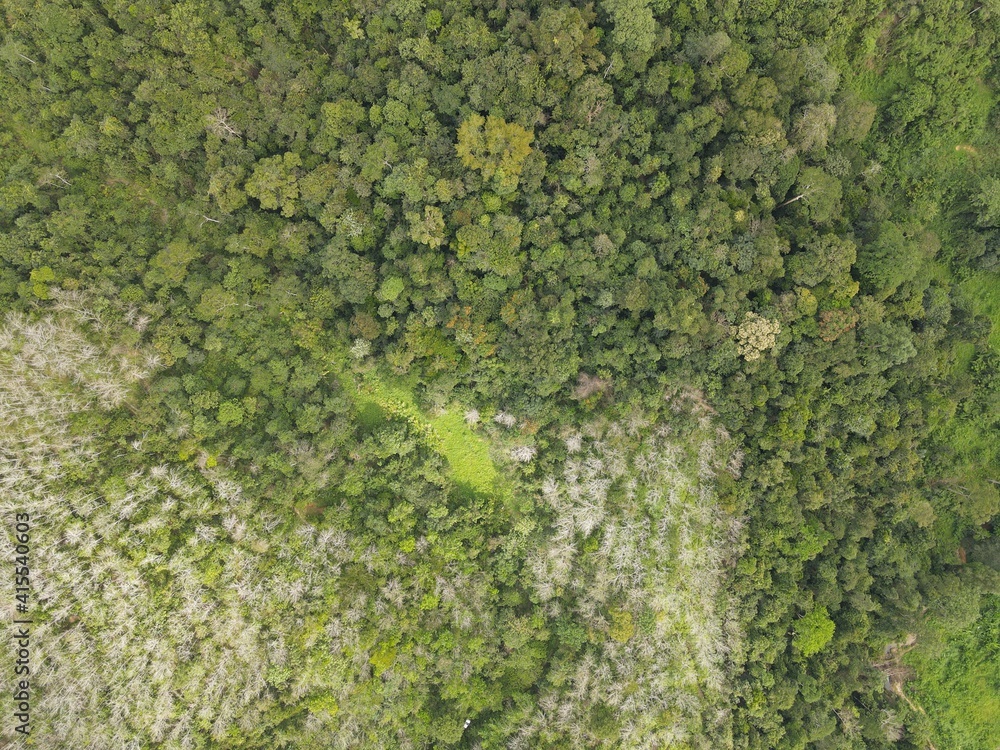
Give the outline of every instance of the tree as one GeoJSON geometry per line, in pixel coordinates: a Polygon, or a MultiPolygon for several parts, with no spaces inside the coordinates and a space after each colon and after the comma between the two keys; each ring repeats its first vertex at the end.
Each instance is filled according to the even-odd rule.
{"type": "Polygon", "coordinates": [[[890,367],[904,363],[913,358],[917,353],[913,333],[908,325],[900,321],[884,321],[864,326],[860,332],[860,345],[862,361],[869,372],[876,373],[884,371],[890,367]]]}
{"type": "Polygon", "coordinates": [[[836,104],[836,127],[833,135],[837,141],[860,142],[867,137],[873,125],[877,110],[876,106],[870,102],[862,100],[853,93],[847,92],[838,97],[836,104]]]}
{"type": "Polygon", "coordinates": [[[151,269],[146,276],[146,282],[155,285],[179,285],[186,277],[189,265],[199,256],[198,250],[185,240],[173,240],[152,258],[150,263],[151,269]]]}
{"type": "Polygon", "coordinates": [[[777,206],[780,208],[801,201],[807,208],[806,212],[810,219],[817,223],[824,223],[834,218],[839,214],[842,186],[840,181],[817,167],[807,167],[801,170],[796,183],[796,195],[777,206]]]}
{"type": "Polygon", "coordinates": [[[237,296],[231,292],[218,285],[213,285],[203,292],[199,302],[195,309],[196,316],[205,321],[227,321],[235,314],[239,305],[237,296]]]}
{"type": "Polygon", "coordinates": [[[610,17],[612,25],[611,39],[613,44],[629,61],[634,69],[641,70],[651,56],[655,47],[657,26],[649,0],[602,0],[601,6],[610,17]]]}
{"type": "Polygon", "coordinates": [[[247,202],[247,196],[243,189],[243,183],[246,173],[242,166],[228,166],[221,169],[212,175],[209,183],[208,194],[215,199],[223,213],[229,214],[243,207],[247,202]]]}
{"type": "Polygon", "coordinates": [[[819,652],[832,640],[835,630],[835,624],[829,616],[826,606],[816,607],[796,622],[792,644],[806,658],[819,652]]]}
{"type": "Polygon", "coordinates": [[[444,215],[439,207],[427,205],[424,209],[423,215],[416,212],[407,212],[406,217],[410,224],[410,236],[415,242],[434,248],[441,246],[445,240],[444,232],[445,226],[444,215]]]}
{"type": "Polygon", "coordinates": [[[510,278],[519,275],[525,260],[525,254],[521,247],[522,223],[515,217],[502,214],[484,215],[480,222],[461,227],[456,234],[456,248],[459,259],[465,259],[474,268],[481,271],[494,273],[501,277],[510,278]]]}
{"type": "Polygon", "coordinates": [[[515,192],[524,162],[531,152],[531,146],[534,136],[530,131],[516,123],[508,123],[501,118],[493,115],[484,118],[478,114],[473,114],[459,126],[456,150],[462,162],[467,168],[479,170],[484,179],[489,181],[499,195],[508,196],[515,192]]]}
{"type": "Polygon", "coordinates": [[[773,349],[776,343],[781,327],[778,321],[770,320],[753,312],[747,312],[742,323],[735,330],[735,336],[739,353],[747,362],[758,360],[764,352],[773,349]]]}
{"type": "Polygon", "coordinates": [[[237,426],[243,423],[245,416],[245,412],[243,407],[237,400],[229,400],[222,403],[218,408],[218,421],[224,425],[231,426],[237,426]]]}
{"type": "Polygon", "coordinates": [[[375,264],[361,255],[350,250],[335,240],[328,245],[323,255],[323,267],[327,276],[338,282],[337,288],[344,299],[355,304],[363,304],[373,295],[378,284],[375,264]]]}
{"type": "Polygon", "coordinates": [[[530,27],[532,44],[543,64],[543,69],[546,73],[563,77],[570,82],[576,81],[589,70],[594,70],[604,61],[604,57],[597,48],[598,38],[597,30],[588,24],[595,19],[591,11],[567,5],[563,6],[546,5],[542,10],[539,17],[530,27]]]}
{"type": "Polygon", "coordinates": [[[793,130],[793,142],[804,151],[823,151],[837,122],[836,110],[832,104],[824,103],[807,105],[797,121],[793,130]]]}
{"type": "Polygon", "coordinates": [[[904,282],[914,277],[919,270],[921,259],[907,239],[899,225],[891,221],[883,221],[878,224],[869,240],[861,244],[855,266],[865,290],[876,295],[880,300],[892,294],[904,282]]]}
{"type": "Polygon", "coordinates": [[[295,152],[287,152],[283,155],[266,158],[258,161],[245,188],[248,195],[258,199],[262,208],[272,210],[280,209],[283,216],[290,217],[296,213],[299,193],[297,182],[298,178],[297,168],[301,166],[301,157],[295,152]]]}
{"type": "Polygon", "coordinates": [[[826,283],[829,287],[831,296],[835,298],[852,297],[858,287],[850,275],[851,269],[857,258],[857,251],[853,242],[832,233],[811,235],[801,250],[790,255],[785,262],[786,270],[791,279],[797,284],[813,287],[826,283]]]}

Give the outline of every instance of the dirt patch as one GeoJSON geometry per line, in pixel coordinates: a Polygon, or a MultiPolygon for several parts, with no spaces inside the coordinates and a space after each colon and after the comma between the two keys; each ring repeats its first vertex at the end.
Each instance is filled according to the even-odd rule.
{"type": "MultiPolygon", "coordinates": [[[[910,632],[902,643],[891,643],[886,645],[883,659],[873,665],[885,676],[886,685],[889,690],[900,698],[913,710],[926,715],[925,709],[905,694],[905,685],[908,680],[914,677],[914,670],[902,662],[903,656],[911,650],[917,643],[917,635],[910,632]]],[[[932,743],[928,742],[928,750],[937,750],[932,743]]]]}

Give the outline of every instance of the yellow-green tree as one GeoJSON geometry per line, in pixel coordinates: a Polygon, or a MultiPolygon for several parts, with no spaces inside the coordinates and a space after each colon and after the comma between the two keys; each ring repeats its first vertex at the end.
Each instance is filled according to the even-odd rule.
{"type": "Polygon", "coordinates": [[[463,164],[467,167],[480,171],[484,179],[492,182],[493,189],[500,195],[510,195],[516,190],[524,162],[531,152],[531,146],[534,136],[532,132],[516,123],[508,123],[501,118],[491,115],[485,118],[478,114],[472,114],[459,128],[456,149],[463,164]]]}

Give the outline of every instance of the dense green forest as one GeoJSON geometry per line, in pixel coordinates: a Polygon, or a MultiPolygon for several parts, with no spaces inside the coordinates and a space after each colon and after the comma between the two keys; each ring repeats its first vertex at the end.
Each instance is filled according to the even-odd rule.
{"type": "MultiPolygon", "coordinates": [[[[15,514],[32,514],[32,734],[3,723],[0,741],[23,748],[678,748],[917,748],[997,750],[1000,730],[1000,144],[1000,5],[994,0],[746,0],[394,0],[0,1],[0,549],[15,559],[15,514]]],[[[0,654],[5,694],[14,656],[0,654]]],[[[12,577],[2,607],[15,619],[12,577]]]]}

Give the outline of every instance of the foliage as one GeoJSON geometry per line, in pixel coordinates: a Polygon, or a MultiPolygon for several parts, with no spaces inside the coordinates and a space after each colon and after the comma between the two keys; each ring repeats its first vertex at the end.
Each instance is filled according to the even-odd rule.
{"type": "MultiPolygon", "coordinates": [[[[41,641],[46,649],[38,727],[67,747],[150,745],[185,747],[644,747],[653,743],[755,749],[920,746],[929,729],[879,672],[885,644],[949,618],[935,602],[969,603],[992,585],[955,551],[986,548],[999,507],[998,282],[997,3],[759,2],[628,0],[581,2],[179,3],[0,0],[0,306],[3,312],[4,471],[23,502],[51,515],[41,641]]],[[[924,660],[926,712],[954,716],[943,678],[924,660]]],[[[981,665],[963,653],[946,661],[975,680],[981,665]]]]}
{"type": "Polygon", "coordinates": [[[929,634],[930,644],[921,644],[907,659],[916,669],[918,679],[912,683],[914,699],[920,704],[931,707],[919,724],[929,724],[934,741],[944,746],[956,748],[988,748],[1000,732],[1000,686],[996,680],[1000,669],[1000,608],[994,595],[983,602],[981,614],[957,631],[929,634]]]}
{"type": "Polygon", "coordinates": [[[793,639],[793,646],[800,651],[803,656],[809,657],[819,652],[833,637],[835,630],[835,624],[830,618],[826,607],[822,606],[812,610],[798,621],[795,635],[793,639]]]}
{"type": "Polygon", "coordinates": [[[495,187],[497,193],[502,196],[512,193],[516,188],[524,162],[531,152],[530,145],[533,139],[532,133],[516,123],[507,123],[501,118],[491,115],[484,119],[481,115],[473,114],[459,126],[456,150],[464,166],[478,170],[486,181],[495,187]]]}
{"type": "Polygon", "coordinates": [[[736,334],[738,353],[748,361],[753,361],[759,359],[763,352],[770,350],[775,346],[780,329],[780,324],[776,321],[770,320],[752,312],[747,312],[743,321],[736,329],[736,334]]]}

